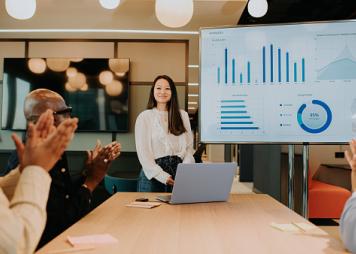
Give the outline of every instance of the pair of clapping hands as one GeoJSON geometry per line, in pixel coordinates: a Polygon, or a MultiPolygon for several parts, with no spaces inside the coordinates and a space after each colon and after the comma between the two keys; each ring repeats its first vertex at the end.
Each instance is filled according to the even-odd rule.
{"type": "Polygon", "coordinates": [[[53,167],[69,144],[77,127],[78,119],[76,118],[65,119],[57,128],[54,125],[53,110],[48,110],[40,116],[36,124],[29,123],[27,133],[27,140],[25,145],[16,134],[11,135],[15,144],[20,164],[20,172],[28,166],[34,165],[39,166],[48,172],[53,167]]]}
{"type": "Polygon", "coordinates": [[[111,163],[114,160],[120,155],[121,147],[120,143],[115,141],[105,146],[102,146],[100,140],[98,140],[93,150],[87,151],[88,157],[86,163],[86,169],[85,176],[86,174],[85,186],[92,192],[95,188],[102,180],[106,174],[111,163]]]}

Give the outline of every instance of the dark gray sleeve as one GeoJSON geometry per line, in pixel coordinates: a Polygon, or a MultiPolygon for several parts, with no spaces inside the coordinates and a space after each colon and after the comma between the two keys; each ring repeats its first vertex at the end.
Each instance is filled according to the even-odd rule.
{"type": "Polygon", "coordinates": [[[19,162],[16,150],[12,152],[8,160],[6,166],[2,168],[0,168],[0,176],[4,176],[8,174],[10,171],[14,169],[18,166],[19,162]]]}

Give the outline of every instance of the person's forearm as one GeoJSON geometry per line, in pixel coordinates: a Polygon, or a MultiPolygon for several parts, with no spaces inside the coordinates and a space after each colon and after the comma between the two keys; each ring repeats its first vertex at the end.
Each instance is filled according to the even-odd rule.
{"type": "Polygon", "coordinates": [[[351,177],[352,192],[355,192],[356,190],[356,171],[352,170],[351,177]]]}
{"type": "Polygon", "coordinates": [[[85,187],[87,187],[90,192],[92,193],[99,183],[93,179],[89,178],[87,178],[84,183],[85,187]]]}
{"type": "Polygon", "coordinates": [[[46,220],[46,207],[51,180],[50,176],[42,168],[31,166],[32,167],[25,168],[20,177],[14,196],[6,210],[6,217],[1,216],[4,220],[1,226],[2,238],[1,242],[5,244],[15,244],[12,246],[6,246],[12,249],[15,247],[18,252],[23,253],[33,253],[33,252],[37,245],[44,228],[46,220]],[[2,241],[6,239],[6,243],[2,241]]]}

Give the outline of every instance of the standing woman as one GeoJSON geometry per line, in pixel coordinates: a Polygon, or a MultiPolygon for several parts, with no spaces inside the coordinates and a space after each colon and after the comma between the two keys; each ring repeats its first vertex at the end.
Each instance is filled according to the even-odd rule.
{"type": "Polygon", "coordinates": [[[138,187],[138,191],[145,192],[171,192],[174,184],[175,173],[179,163],[194,163],[193,150],[193,140],[188,113],[179,109],[177,91],[174,83],[172,79],[165,75],[156,77],[151,88],[147,109],[138,116],[135,126],[135,134],[136,148],[139,160],[143,168],[141,172],[138,187]]]}

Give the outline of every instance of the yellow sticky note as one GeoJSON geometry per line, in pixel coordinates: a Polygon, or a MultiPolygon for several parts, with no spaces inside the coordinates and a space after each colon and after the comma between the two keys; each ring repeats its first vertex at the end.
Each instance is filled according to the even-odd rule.
{"type": "Polygon", "coordinates": [[[293,222],[294,226],[295,224],[296,226],[304,231],[307,231],[317,228],[315,225],[308,223],[301,222],[297,223],[298,222],[293,222]]]}

